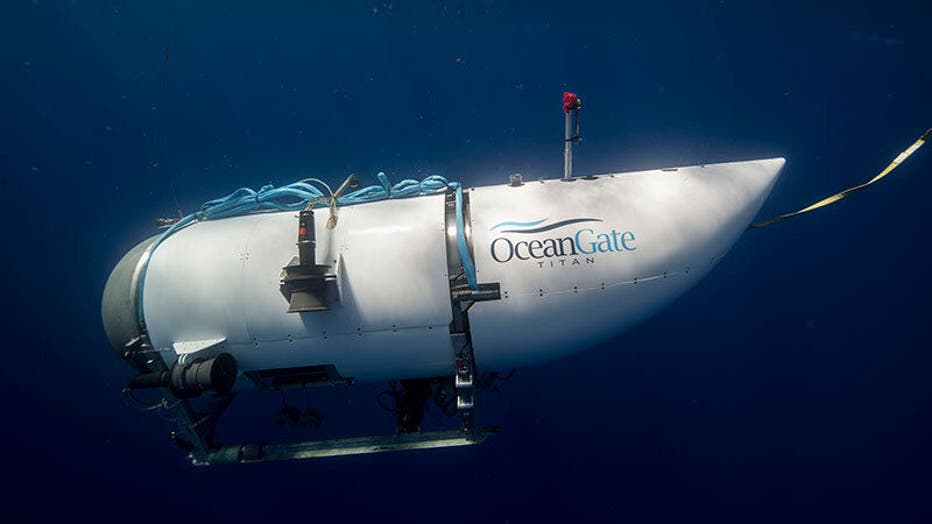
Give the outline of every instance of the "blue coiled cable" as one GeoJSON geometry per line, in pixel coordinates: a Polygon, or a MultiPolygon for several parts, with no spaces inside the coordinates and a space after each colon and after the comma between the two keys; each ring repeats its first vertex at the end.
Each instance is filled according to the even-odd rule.
{"type": "MultiPolygon", "coordinates": [[[[205,202],[199,210],[182,218],[160,235],[148,250],[148,258],[145,262],[138,281],[136,306],[139,325],[144,327],[143,305],[143,292],[148,263],[156,248],[166,239],[178,231],[196,222],[226,218],[267,211],[301,211],[310,200],[321,199],[314,207],[329,206],[328,195],[310,183],[303,181],[276,188],[271,185],[264,185],[258,192],[248,188],[240,188],[225,197],[205,202]]],[[[473,261],[466,241],[462,202],[462,187],[458,182],[449,183],[443,176],[431,175],[422,180],[406,179],[392,186],[384,172],[378,172],[377,177],[381,184],[365,187],[337,198],[337,205],[353,205],[393,198],[405,198],[435,193],[450,187],[455,189],[455,206],[457,234],[457,244],[467,281],[471,289],[478,289],[473,261]]]]}

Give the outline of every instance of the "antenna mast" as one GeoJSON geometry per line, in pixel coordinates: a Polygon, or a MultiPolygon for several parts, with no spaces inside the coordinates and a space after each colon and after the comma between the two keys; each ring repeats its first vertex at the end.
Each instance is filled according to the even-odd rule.
{"type": "Polygon", "coordinates": [[[563,181],[570,181],[574,178],[572,174],[573,168],[573,144],[581,140],[579,132],[579,112],[582,106],[581,101],[576,94],[569,92],[564,92],[563,97],[563,110],[565,114],[564,169],[563,181]]]}

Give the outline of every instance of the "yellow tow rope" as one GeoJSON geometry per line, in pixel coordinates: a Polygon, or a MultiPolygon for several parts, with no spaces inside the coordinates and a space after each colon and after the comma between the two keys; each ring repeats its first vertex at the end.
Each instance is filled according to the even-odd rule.
{"type": "Polygon", "coordinates": [[[932,129],[929,129],[908,148],[901,153],[881,172],[867,182],[850,188],[830,196],[797,211],[784,214],[762,221],[753,223],[748,227],[753,228],[762,228],[792,217],[803,214],[816,209],[827,206],[836,202],[851,194],[860,190],[880,180],[892,171],[925,143],[932,135],[932,129]]]}

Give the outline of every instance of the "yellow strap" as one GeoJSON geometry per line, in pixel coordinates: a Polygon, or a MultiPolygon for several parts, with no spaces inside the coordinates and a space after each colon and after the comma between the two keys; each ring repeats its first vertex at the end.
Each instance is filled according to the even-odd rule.
{"type": "Polygon", "coordinates": [[[749,228],[760,228],[768,226],[789,218],[832,204],[851,194],[864,188],[880,180],[892,171],[925,143],[932,135],[932,129],[929,129],[917,140],[908,148],[897,156],[885,169],[867,182],[850,188],[830,196],[797,211],[776,216],[766,220],[752,223],[749,228]]]}

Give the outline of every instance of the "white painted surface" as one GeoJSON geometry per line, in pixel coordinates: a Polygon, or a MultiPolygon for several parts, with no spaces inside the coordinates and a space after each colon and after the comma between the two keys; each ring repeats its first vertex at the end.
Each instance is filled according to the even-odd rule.
{"type": "Polygon", "coordinates": [[[335,266],[341,299],[327,312],[287,313],[288,303],[279,290],[280,271],[296,254],[297,221],[294,213],[269,213],[198,223],[168,238],[153,254],[146,279],[144,310],[150,336],[155,347],[167,347],[178,341],[225,338],[241,369],[248,370],[326,364],[334,364],[342,375],[363,380],[381,379],[386,376],[417,376],[446,374],[452,367],[452,352],[448,328],[451,317],[446,265],[443,195],[435,195],[411,199],[385,201],[339,209],[339,225],[332,231],[326,230],[327,210],[315,210],[318,263],[335,266]]]}
{"type": "MultiPolygon", "coordinates": [[[[505,295],[501,301],[476,303],[468,313],[478,365],[484,371],[539,362],[581,349],[624,331],[665,306],[699,280],[730,247],[745,229],[769,193],[783,164],[783,159],[768,160],[601,176],[594,180],[530,182],[521,187],[495,186],[469,189],[471,212],[470,229],[479,282],[499,282],[505,295]],[[568,236],[589,228],[593,234],[615,230],[617,251],[577,256],[495,262],[489,245],[501,236],[513,242],[568,236]],[[538,234],[504,233],[505,227],[491,229],[500,222],[548,220],[540,226],[575,218],[596,218],[538,234]]],[[[368,381],[452,374],[452,352],[448,330],[451,314],[446,259],[443,195],[385,201],[340,208],[337,229],[326,231],[327,209],[315,211],[318,263],[334,266],[341,296],[329,311],[292,314],[279,290],[279,272],[296,254],[296,213],[269,213],[198,223],[168,238],[153,254],[145,283],[144,310],[151,340],[156,347],[170,347],[173,343],[223,338],[242,370],[333,364],[342,375],[368,381]]]]}
{"type": "MultiPolygon", "coordinates": [[[[501,282],[504,300],[476,304],[469,313],[476,360],[483,370],[520,366],[574,352],[624,331],[663,308],[703,277],[746,229],[773,187],[784,159],[764,160],[600,176],[594,180],[531,182],[519,187],[480,187],[470,191],[473,246],[479,282],[501,282]],[[581,229],[605,232],[631,233],[635,239],[626,243],[636,249],[586,255],[497,262],[491,257],[490,244],[500,237],[517,241],[572,236],[581,229]],[[540,226],[574,218],[594,218],[602,221],[569,225],[539,234],[501,233],[513,227],[491,228],[504,221],[528,222],[548,219],[540,226]]],[[[584,232],[581,241],[593,236],[584,232]]]]}

